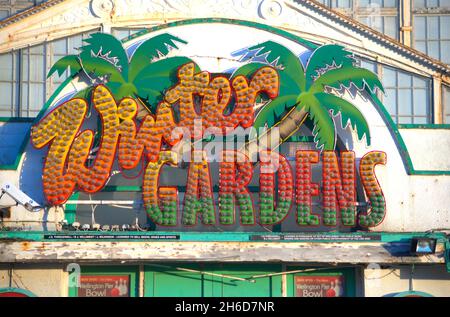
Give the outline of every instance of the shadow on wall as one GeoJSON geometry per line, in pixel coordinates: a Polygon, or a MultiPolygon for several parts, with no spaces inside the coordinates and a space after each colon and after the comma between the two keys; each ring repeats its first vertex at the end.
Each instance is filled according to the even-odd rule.
{"type": "Polygon", "coordinates": [[[29,141],[25,151],[25,155],[19,177],[19,185],[20,189],[42,206],[45,204],[44,195],[42,185],[42,171],[43,163],[45,159],[44,155],[47,153],[47,148],[40,150],[35,149],[29,141]]]}
{"type": "Polygon", "coordinates": [[[0,125],[0,166],[10,166],[15,164],[16,160],[19,155],[26,137],[27,137],[32,123],[26,122],[5,122],[0,125]]]}

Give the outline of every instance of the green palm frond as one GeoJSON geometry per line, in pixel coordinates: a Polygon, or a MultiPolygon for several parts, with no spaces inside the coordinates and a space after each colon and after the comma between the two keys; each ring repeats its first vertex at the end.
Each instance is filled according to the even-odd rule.
{"type": "MultiPolygon", "coordinates": [[[[137,90],[137,95],[144,100],[154,108],[158,102],[162,100],[165,90],[174,85],[177,81],[177,72],[180,67],[188,63],[192,63],[193,61],[186,57],[171,57],[148,64],[140,70],[133,83],[137,90]]],[[[195,72],[199,72],[200,68],[195,64],[195,72]]]]}
{"type": "Polygon", "coordinates": [[[351,57],[352,53],[346,50],[343,46],[333,44],[321,46],[314,51],[308,61],[306,69],[306,86],[308,89],[314,80],[314,77],[317,77],[321,71],[333,66],[340,67],[351,67],[354,63],[354,59],[351,57]]]}
{"type": "Polygon", "coordinates": [[[166,33],[156,36],[143,42],[136,50],[132,56],[130,61],[129,72],[129,80],[132,81],[137,77],[141,69],[142,65],[146,65],[150,63],[153,59],[162,56],[166,56],[169,52],[169,47],[178,49],[176,42],[187,44],[187,42],[179,38],[174,36],[166,33]]]}
{"type": "MultiPolygon", "coordinates": [[[[279,119],[285,113],[296,104],[298,95],[285,95],[275,99],[271,101],[260,110],[256,116],[253,124],[253,128],[258,132],[260,128],[264,127],[267,122],[268,128],[274,125],[279,119]]],[[[250,138],[254,138],[252,134],[250,138]]]]}
{"type": "Polygon", "coordinates": [[[344,99],[330,94],[324,93],[318,93],[314,95],[322,105],[328,109],[333,111],[333,115],[336,116],[340,113],[341,115],[341,124],[344,129],[349,123],[353,129],[357,131],[358,139],[361,140],[365,133],[367,145],[370,145],[370,131],[367,122],[361,112],[352,104],[344,99]]]}
{"type": "Polygon", "coordinates": [[[86,74],[91,78],[108,77],[108,81],[110,81],[122,84],[126,82],[121,73],[114,65],[107,61],[101,58],[94,56],[86,56],[80,59],[82,67],[86,74]]]}
{"type": "Polygon", "coordinates": [[[335,129],[334,122],[331,117],[326,108],[322,106],[319,100],[310,94],[304,94],[299,97],[297,101],[298,101],[297,109],[303,109],[308,112],[308,116],[312,121],[314,125],[314,128],[312,132],[316,146],[319,150],[322,146],[322,150],[334,150],[335,144],[335,129]]]}
{"type": "Polygon", "coordinates": [[[348,89],[349,89],[352,84],[361,90],[367,86],[372,92],[377,88],[384,92],[383,86],[382,85],[376,74],[366,69],[350,66],[336,69],[332,69],[326,72],[316,79],[312,84],[308,90],[312,93],[323,92],[326,87],[331,87],[336,89],[340,89],[343,86],[348,89]]]}
{"type": "Polygon", "coordinates": [[[305,75],[303,66],[299,58],[291,51],[287,48],[282,45],[272,41],[267,41],[251,47],[250,46],[249,50],[257,50],[255,57],[266,55],[266,59],[270,64],[274,65],[278,68],[282,68],[284,72],[288,74],[289,77],[297,79],[295,81],[302,92],[305,87],[305,75]]]}
{"type": "Polygon", "coordinates": [[[68,67],[70,70],[71,76],[79,72],[82,68],[79,59],[76,55],[69,55],[60,59],[53,65],[48,73],[47,78],[48,78],[55,72],[57,72],[60,77],[66,70],[68,67]]]}
{"type": "Polygon", "coordinates": [[[119,100],[126,97],[133,97],[137,96],[137,88],[131,83],[124,83],[122,84],[110,81],[111,82],[106,83],[106,85],[117,100],[119,100]]]}
{"type": "Polygon", "coordinates": [[[81,98],[86,100],[90,100],[92,89],[92,87],[88,87],[86,88],[81,90],[76,93],[72,98],[81,98]]]}
{"type": "MultiPolygon", "coordinates": [[[[281,97],[285,95],[289,95],[300,94],[301,90],[298,84],[296,76],[294,77],[290,77],[290,73],[283,70],[277,70],[279,78],[279,96],[281,97]]],[[[250,79],[254,73],[262,67],[271,65],[263,63],[257,62],[252,62],[243,65],[234,71],[231,77],[231,80],[235,78],[240,75],[244,76],[250,79]]]]}
{"type": "Polygon", "coordinates": [[[123,75],[124,73],[125,80],[127,80],[128,68],[128,57],[123,47],[121,42],[112,35],[104,33],[95,33],[90,35],[91,36],[83,41],[89,44],[81,46],[80,57],[82,61],[89,57],[96,56],[99,60],[102,59],[110,63],[116,67],[123,75]]]}

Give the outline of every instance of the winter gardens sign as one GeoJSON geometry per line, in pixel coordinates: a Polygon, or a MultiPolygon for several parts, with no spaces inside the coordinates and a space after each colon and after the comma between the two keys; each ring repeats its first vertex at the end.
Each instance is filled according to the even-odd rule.
{"type": "Polygon", "coordinates": [[[360,142],[370,143],[369,127],[363,115],[353,103],[341,96],[340,92],[351,89],[372,91],[383,88],[375,74],[356,65],[353,55],[342,46],[329,44],[317,47],[303,60],[284,45],[271,40],[261,41],[248,46],[245,62],[228,72],[211,73],[199,66],[193,58],[176,55],[176,51],[188,42],[170,33],[164,33],[142,40],[132,49],[124,49],[120,41],[108,34],[96,33],[87,38],[78,55],[65,56],[53,66],[49,74],[71,71],[72,76],[86,81],[88,85],[54,108],[32,128],[31,141],[37,149],[48,147],[42,175],[43,192],[49,206],[63,205],[76,190],[87,193],[97,193],[108,183],[114,163],[123,171],[142,167],[142,197],[147,214],[151,221],[161,226],[176,226],[179,213],[183,226],[222,224],[229,225],[239,222],[243,225],[272,225],[282,222],[289,213],[294,213],[298,226],[352,226],[372,227],[381,223],[385,215],[385,201],[375,173],[375,165],[386,163],[386,154],[380,151],[370,151],[357,160],[354,152],[336,148],[336,122],[355,131],[360,142]],[[182,209],[178,205],[179,187],[160,185],[160,172],[164,166],[178,167],[188,165],[182,209]],[[315,148],[296,150],[291,161],[278,149],[304,125],[309,125],[315,148]],[[357,190],[360,183],[368,208],[358,212],[357,190]],[[258,184],[258,200],[254,201],[247,187],[256,176],[258,184]],[[211,162],[218,163],[218,180],[214,185],[211,176],[211,162]],[[315,165],[321,168],[321,181],[312,181],[312,169],[315,165]],[[96,128],[86,128],[89,120],[96,120],[96,128]],[[313,199],[320,199],[320,207],[312,206],[313,199]],[[217,188],[218,199],[214,198],[213,188],[217,188]]]}

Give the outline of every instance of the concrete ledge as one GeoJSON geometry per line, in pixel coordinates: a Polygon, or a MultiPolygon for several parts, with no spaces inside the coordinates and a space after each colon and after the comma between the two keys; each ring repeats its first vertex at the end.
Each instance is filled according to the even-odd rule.
{"type": "Polygon", "coordinates": [[[266,242],[82,242],[42,242],[20,241],[0,241],[0,263],[55,263],[74,262],[81,263],[85,262],[148,261],[181,261],[204,262],[218,261],[225,262],[305,262],[328,263],[376,263],[380,264],[389,263],[445,263],[444,254],[445,248],[443,243],[438,243],[435,254],[424,256],[409,256],[409,243],[360,242],[356,243],[344,242],[339,243],[293,242],[288,243],[266,242]]]}

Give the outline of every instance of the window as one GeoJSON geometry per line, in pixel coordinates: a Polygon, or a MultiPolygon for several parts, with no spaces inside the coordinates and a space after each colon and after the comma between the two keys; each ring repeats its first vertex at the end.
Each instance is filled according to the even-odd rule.
{"type": "Polygon", "coordinates": [[[360,22],[370,27],[395,39],[399,39],[399,7],[398,0],[322,0],[321,3],[339,12],[343,13],[360,22]]]}
{"type": "MultiPolygon", "coordinates": [[[[83,45],[83,40],[87,38],[90,33],[83,33],[85,34],[80,34],[66,38],[64,38],[54,41],[49,44],[49,49],[51,50],[52,62],[53,63],[67,55],[74,55],[78,54],[78,48],[83,45]]],[[[62,74],[62,77],[55,74],[52,77],[52,83],[50,86],[50,94],[52,94],[57,88],[69,75],[69,70],[66,70],[65,74],[62,74]]]]}
{"type": "Polygon", "coordinates": [[[111,30],[111,34],[115,36],[117,39],[122,40],[128,37],[141,31],[143,29],[134,29],[118,28],[114,28],[111,30]]]}
{"type": "Polygon", "coordinates": [[[378,95],[395,123],[402,124],[423,124],[432,123],[432,110],[431,79],[396,69],[392,67],[381,65],[373,61],[362,58],[358,58],[360,67],[365,68],[377,74],[381,79],[386,93],[378,95]]]}
{"type": "Polygon", "coordinates": [[[450,0],[414,0],[413,5],[413,19],[414,27],[413,31],[414,47],[432,57],[440,60],[450,65],[450,0]]]}
{"type": "Polygon", "coordinates": [[[0,97],[0,117],[33,117],[37,116],[46,101],[56,89],[68,76],[68,71],[60,77],[55,73],[51,78],[47,78],[47,74],[51,66],[59,59],[69,54],[77,54],[77,48],[81,46],[83,38],[85,38],[91,33],[85,33],[43,44],[26,48],[5,54],[0,54],[0,97]]]}
{"type": "Polygon", "coordinates": [[[10,52],[12,53],[0,54],[0,117],[6,117],[17,116],[16,109],[18,109],[18,84],[17,79],[19,74],[18,73],[19,56],[18,52],[10,52]]]}
{"type": "Polygon", "coordinates": [[[432,116],[431,109],[431,97],[430,93],[431,87],[431,80],[427,78],[410,74],[387,66],[382,66],[382,80],[386,94],[383,101],[385,106],[395,122],[399,124],[422,124],[431,123],[432,116]]]}
{"type": "Polygon", "coordinates": [[[398,39],[398,32],[399,28],[397,16],[393,16],[371,15],[362,15],[358,17],[358,21],[369,26],[370,27],[394,39],[398,39]]]}
{"type": "Polygon", "coordinates": [[[9,12],[9,10],[0,10],[0,21],[6,18],[10,15],[9,12]]]}
{"type": "Polygon", "coordinates": [[[450,124],[450,86],[443,85],[442,88],[442,103],[444,111],[444,116],[443,120],[445,124],[450,124]]]}
{"type": "Polygon", "coordinates": [[[373,73],[378,74],[378,70],[377,63],[369,60],[364,59],[360,59],[360,63],[359,67],[365,68],[373,72],[373,73]]]}
{"type": "Polygon", "coordinates": [[[24,0],[20,1],[12,0],[3,0],[1,1],[0,2],[0,21],[9,17],[15,14],[23,11],[32,7],[40,4],[47,1],[48,0],[24,0]]]}
{"type": "Polygon", "coordinates": [[[21,98],[20,103],[20,117],[36,117],[45,102],[46,96],[46,46],[42,45],[32,47],[21,50],[20,84],[20,94],[21,98]]]}

